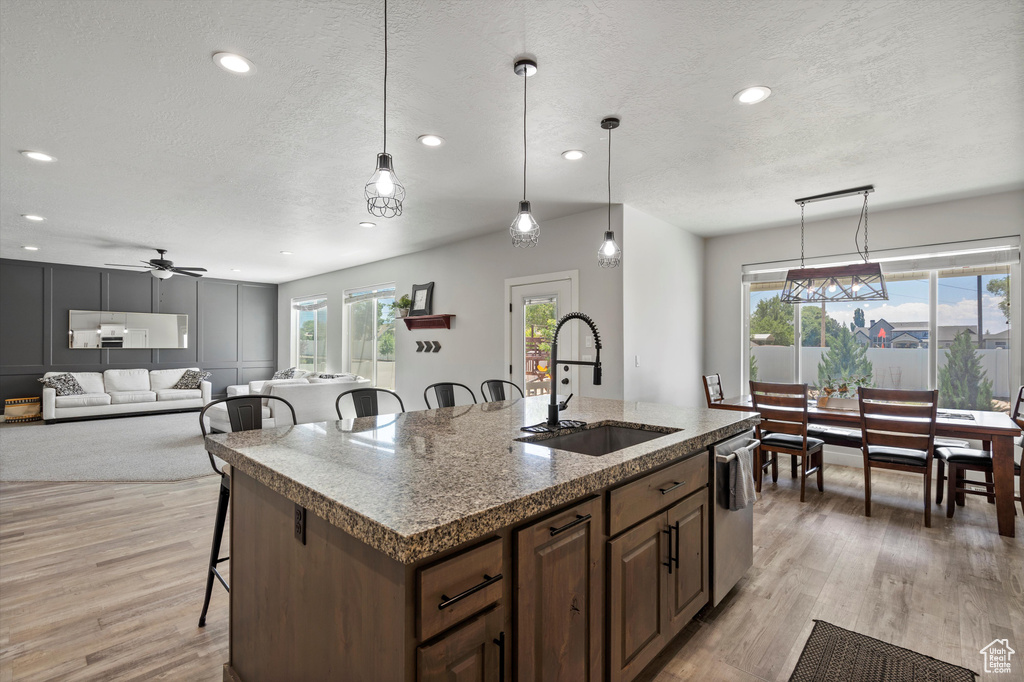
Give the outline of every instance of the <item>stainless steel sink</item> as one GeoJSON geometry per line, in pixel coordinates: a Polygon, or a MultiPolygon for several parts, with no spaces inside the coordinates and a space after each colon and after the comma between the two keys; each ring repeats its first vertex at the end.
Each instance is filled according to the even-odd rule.
{"type": "Polygon", "coordinates": [[[635,445],[668,435],[676,430],[662,432],[645,430],[630,427],[613,425],[601,425],[572,433],[548,438],[524,438],[518,440],[546,447],[574,452],[592,456],[602,456],[635,445]]]}

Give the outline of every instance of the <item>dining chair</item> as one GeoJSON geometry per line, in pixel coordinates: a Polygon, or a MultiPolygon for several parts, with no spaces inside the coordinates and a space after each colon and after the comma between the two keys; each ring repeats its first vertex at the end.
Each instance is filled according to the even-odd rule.
{"type": "Polygon", "coordinates": [[[871,469],[885,469],[924,474],[924,505],[925,527],[931,527],[931,484],[937,409],[938,391],[865,388],[859,390],[859,402],[861,418],[863,463],[865,480],[865,516],[871,517],[871,469]]]}
{"type": "MultiPolygon", "coordinates": [[[[979,448],[939,446],[935,450],[935,456],[938,461],[938,473],[936,503],[942,503],[942,489],[946,487],[946,517],[952,519],[956,506],[964,506],[967,494],[982,495],[986,497],[991,505],[995,503],[992,451],[990,447],[979,448]],[[974,471],[984,473],[985,481],[966,480],[966,471],[974,471]],[[948,467],[948,474],[943,475],[944,465],[948,467]],[[981,490],[970,486],[980,486],[981,490]],[[947,483],[943,487],[943,479],[947,483]]],[[[1024,513],[1024,461],[1020,453],[1022,438],[1017,437],[1015,443],[1018,455],[1014,465],[1014,473],[1018,478],[1022,494],[1013,498],[1019,502],[1024,513]]],[[[1024,386],[1020,386],[1011,415],[1016,422],[1020,419],[1024,394],[1024,386]]]]}
{"type": "Polygon", "coordinates": [[[823,493],[823,440],[808,435],[808,405],[806,384],[787,384],[750,381],[750,389],[754,410],[760,414],[761,421],[757,428],[757,437],[762,443],[755,453],[755,489],[760,492],[764,472],[771,463],[773,483],[778,481],[778,454],[787,454],[799,461],[800,475],[800,501],[805,502],[807,476],[816,473],[817,489],[823,493]],[[769,458],[765,457],[766,453],[773,455],[769,458]]]}
{"type": "Polygon", "coordinates": [[[702,376],[705,395],[708,408],[713,408],[724,400],[724,396],[721,381],[720,374],[716,373],[702,376]]]}
{"type": "Polygon", "coordinates": [[[477,403],[475,395],[469,387],[459,383],[453,382],[438,382],[430,385],[424,389],[423,397],[428,409],[435,409],[431,406],[428,394],[432,388],[439,408],[452,407],[456,405],[455,391],[456,387],[460,387],[469,393],[472,400],[473,404],[477,403]]]}
{"type": "MultiPolygon", "coordinates": [[[[344,419],[341,406],[343,397],[349,396],[357,418],[380,415],[380,398],[384,396],[386,400],[390,400],[389,396],[397,401],[400,412],[405,413],[404,404],[400,396],[396,393],[387,389],[368,387],[350,390],[342,393],[336,398],[336,409],[339,419],[344,419]]],[[[384,414],[391,414],[390,410],[384,414]]]]}
{"type": "Polygon", "coordinates": [[[517,384],[509,381],[498,379],[492,379],[483,381],[480,387],[482,397],[489,402],[496,402],[508,399],[508,393],[505,389],[505,385],[513,386],[521,397],[525,397],[523,392],[517,384]]]}
{"type": "MultiPolygon", "coordinates": [[[[296,413],[290,402],[283,398],[271,395],[240,395],[211,401],[204,406],[199,415],[200,426],[204,441],[208,434],[204,417],[209,409],[216,405],[225,404],[232,432],[262,429],[264,401],[275,400],[281,402],[290,410],[293,424],[297,423],[296,413]]],[[[231,557],[219,557],[230,496],[230,466],[226,464],[218,469],[214,455],[207,450],[208,457],[212,468],[221,477],[220,488],[211,552],[208,565],[204,601],[198,627],[204,627],[211,598],[214,578],[218,580],[229,593],[230,586],[216,567],[231,557]]]]}

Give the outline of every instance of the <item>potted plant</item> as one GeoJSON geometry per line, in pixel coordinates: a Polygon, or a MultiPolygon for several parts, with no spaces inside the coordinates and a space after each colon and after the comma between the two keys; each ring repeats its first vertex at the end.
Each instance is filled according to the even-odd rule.
{"type": "Polygon", "coordinates": [[[827,376],[821,387],[817,401],[817,407],[844,410],[859,410],[858,392],[860,387],[870,385],[870,376],[832,378],[831,376],[827,376]]]}
{"type": "Polygon", "coordinates": [[[404,318],[409,314],[412,303],[411,299],[408,295],[404,295],[397,299],[394,304],[397,312],[397,317],[404,318]]]}

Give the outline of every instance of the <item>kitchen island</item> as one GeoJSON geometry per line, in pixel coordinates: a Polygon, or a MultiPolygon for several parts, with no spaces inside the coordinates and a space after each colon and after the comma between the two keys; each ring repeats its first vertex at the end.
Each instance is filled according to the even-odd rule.
{"type": "Polygon", "coordinates": [[[502,402],[208,436],[207,449],[232,465],[230,653],[225,680],[526,680],[563,679],[624,681],[634,678],[708,600],[708,446],[751,428],[758,420],[755,414],[577,397],[566,416],[588,422],[586,429],[617,426],[601,457],[545,446],[544,441],[579,429],[549,434],[527,434],[519,428],[546,420],[547,396],[502,402]]]}

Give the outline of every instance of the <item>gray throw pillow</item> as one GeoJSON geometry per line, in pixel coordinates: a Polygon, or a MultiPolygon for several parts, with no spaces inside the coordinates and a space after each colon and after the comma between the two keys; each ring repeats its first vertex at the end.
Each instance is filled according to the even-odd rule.
{"type": "Polygon", "coordinates": [[[71,373],[66,373],[38,379],[45,387],[54,389],[57,396],[83,395],[86,393],[77,380],[71,373]]]}
{"type": "Polygon", "coordinates": [[[290,368],[283,370],[278,371],[274,373],[271,379],[290,379],[295,378],[296,371],[297,367],[290,367],[290,368]]]}
{"type": "Polygon", "coordinates": [[[201,382],[210,377],[212,372],[197,370],[193,370],[189,369],[184,372],[179,380],[174,384],[173,389],[178,389],[193,390],[201,388],[201,382]]]}

